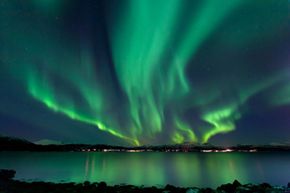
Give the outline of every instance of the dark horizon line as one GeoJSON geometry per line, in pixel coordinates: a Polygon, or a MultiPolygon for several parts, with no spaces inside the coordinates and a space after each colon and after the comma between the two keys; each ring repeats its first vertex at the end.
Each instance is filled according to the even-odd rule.
{"type": "Polygon", "coordinates": [[[247,143],[241,144],[240,143],[229,145],[222,145],[206,142],[207,143],[191,142],[186,142],[173,144],[147,144],[136,146],[138,145],[119,145],[107,143],[63,143],[59,140],[60,144],[54,143],[48,144],[44,144],[33,142],[27,139],[12,136],[8,136],[0,134],[0,139],[6,138],[15,140],[26,141],[26,142],[34,144],[34,145],[47,146],[51,145],[52,146],[58,146],[73,145],[77,145],[96,146],[110,146],[114,147],[133,148],[152,147],[171,146],[183,146],[187,145],[196,146],[211,146],[215,147],[226,148],[242,146],[289,146],[290,148],[290,142],[274,142],[261,144],[255,143],[257,144],[251,144],[247,143]]]}
{"type": "Polygon", "coordinates": [[[58,144],[41,145],[33,143],[23,139],[6,137],[0,137],[0,151],[22,151],[45,152],[70,152],[68,151],[75,152],[206,152],[204,153],[211,152],[278,152],[285,151],[290,152],[290,145],[281,145],[247,145],[225,146],[217,146],[210,144],[188,144],[190,143],[182,144],[169,145],[151,146],[146,146],[130,147],[110,145],[100,144],[89,145],[87,144],[64,144],[56,145],[58,144]]]}

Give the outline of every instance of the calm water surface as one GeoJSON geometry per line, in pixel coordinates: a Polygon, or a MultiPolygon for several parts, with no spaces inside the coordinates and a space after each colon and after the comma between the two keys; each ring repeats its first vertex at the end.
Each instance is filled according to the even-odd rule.
{"type": "Polygon", "coordinates": [[[171,184],[181,186],[215,187],[221,184],[231,182],[236,179],[243,183],[257,183],[268,182],[274,185],[286,185],[290,180],[290,153],[170,153],[150,152],[146,153],[86,152],[67,152],[63,153],[59,152],[51,153],[13,152],[0,152],[0,168],[14,169],[17,171],[16,178],[24,180],[39,180],[57,182],[82,182],[87,180],[93,182],[105,181],[109,184],[116,184],[125,183],[137,185],[147,185],[145,186],[171,184]]]}

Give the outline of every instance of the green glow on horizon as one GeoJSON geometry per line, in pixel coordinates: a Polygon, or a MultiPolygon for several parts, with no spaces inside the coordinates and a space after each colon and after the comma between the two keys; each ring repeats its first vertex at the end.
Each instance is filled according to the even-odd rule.
{"type": "MultiPolygon", "coordinates": [[[[120,85],[127,97],[129,114],[128,123],[130,130],[126,131],[126,135],[120,133],[125,129],[119,127],[117,122],[114,129],[106,126],[111,124],[112,120],[104,121],[108,123],[103,125],[103,112],[107,103],[104,94],[105,90],[101,85],[95,84],[90,86],[86,84],[96,81],[93,66],[94,61],[87,47],[83,47],[81,62],[86,72],[85,76],[78,76],[78,70],[70,72],[72,79],[68,78],[86,100],[95,114],[95,119],[89,114],[88,118],[78,111],[78,107],[72,104],[64,104],[57,102],[58,95],[47,85],[40,85],[41,89],[35,90],[29,85],[31,94],[37,99],[41,101],[54,111],[63,113],[72,119],[97,126],[100,130],[105,131],[115,136],[131,141],[136,145],[141,144],[137,138],[153,138],[157,134],[164,131],[164,109],[171,100],[181,100],[185,96],[191,96],[194,89],[189,83],[185,74],[185,69],[191,57],[194,57],[199,48],[208,37],[223,20],[228,15],[241,4],[241,0],[225,1],[220,9],[215,8],[220,6],[220,2],[213,0],[203,1],[196,9],[183,32],[182,37],[179,42],[174,42],[172,37],[177,32],[176,25],[181,15],[181,9],[184,5],[178,0],[161,0],[157,2],[152,0],[143,1],[127,0],[125,9],[117,23],[109,27],[110,40],[117,77],[120,85]],[[167,48],[171,43],[176,46],[174,53],[167,48]],[[167,62],[163,62],[168,56],[172,58],[167,62]]],[[[243,101],[238,101],[233,105],[220,109],[211,109],[200,117],[210,125],[207,129],[200,128],[202,135],[200,140],[195,134],[188,123],[179,119],[173,122],[173,133],[171,139],[173,143],[182,143],[186,141],[195,142],[200,141],[204,143],[217,134],[230,132],[235,129],[236,109],[240,102],[244,103],[247,97],[253,94],[248,94],[243,101]]],[[[200,108],[207,109],[207,103],[200,108]]],[[[179,114],[173,115],[178,118],[179,114]]]]}
{"type": "Polygon", "coordinates": [[[85,116],[80,114],[75,111],[73,105],[63,106],[58,104],[57,100],[55,98],[52,94],[50,87],[47,85],[44,87],[35,80],[34,81],[34,76],[29,79],[28,87],[30,94],[36,99],[40,101],[46,105],[49,108],[56,112],[62,113],[63,114],[74,120],[80,121],[88,124],[97,126],[101,131],[104,131],[109,133],[115,136],[123,139],[134,145],[140,145],[139,140],[128,137],[113,129],[108,127],[100,121],[85,116]]]}
{"type": "Polygon", "coordinates": [[[145,132],[150,136],[162,131],[164,100],[167,97],[166,92],[173,89],[173,86],[168,84],[168,79],[176,77],[167,77],[162,75],[163,71],[166,75],[166,70],[163,66],[162,60],[171,37],[175,19],[178,15],[180,3],[178,0],[156,1],[149,0],[147,1],[141,1],[129,0],[127,2],[128,6],[121,21],[115,25],[111,31],[111,37],[114,62],[117,72],[117,76],[124,91],[127,95],[129,102],[129,106],[134,125],[135,131],[139,135],[145,132]],[[158,84],[160,91],[156,92],[154,84],[158,84]],[[123,48],[126,44],[126,49],[123,48]],[[146,126],[146,131],[143,130],[146,126]]]}
{"type": "Polygon", "coordinates": [[[183,137],[178,136],[181,134],[179,134],[175,135],[174,139],[172,140],[177,142],[179,141],[183,141],[183,138],[186,138],[186,141],[189,142],[198,142],[198,139],[196,135],[192,129],[191,129],[189,125],[186,124],[186,123],[179,120],[176,120],[175,123],[177,128],[180,132],[184,133],[183,137]],[[181,138],[182,138],[182,140],[178,140],[181,138]]]}
{"type": "Polygon", "coordinates": [[[204,115],[203,118],[204,120],[212,125],[212,129],[208,132],[205,133],[202,139],[203,144],[204,143],[206,142],[213,136],[220,133],[226,133],[234,130],[235,126],[234,121],[239,117],[235,114],[234,110],[236,109],[229,107],[227,108],[215,111],[210,112],[204,115]]]}
{"type": "MultiPolygon", "coordinates": [[[[224,17],[240,4],[240,0],[236,0],[224,3],[223,9],[215,9],[221,3],[213,0],[205,1],[199,10],[190,22],[187,30],[185,30],[181,43],[177,45],[176,53],[170,53],[173,61],[163,64],[164,56],[167,52],[166,48],[172,41],[171,36],[176,32],[175,23],[180,16],[180,1],[175,0],[163,1],[139,1],[129,0],[127,9],[123,19],[116,24],[111,31],[112,36],[111,41],[113,51],[114,61],[121,86],[128,97],[132,117],[137,135],[141,135],[149,132],[149,136],[162,131],[162,127],[164,120],[164,112],[165,104],[173,98],[177,98],[175,93],[179,93],[183,96],[190,93],[190,86],[185,75],[184,70],[190,57],[196,52],[198,48],[216,26],[222,21],[224,17]],[[159,89],[156,94],[155,84],[157,84],[159,89]],[[126,44],[126,49],[123,48],[126,44]]],[[[178,143],[182,143],[185,139],[196,143],[198,140],[194,133],[187,124],[180,121],[175,124],[179,132],[174,133],[172,137],[173,142],[178,143]]],[[[216,133],[230,131],[215,128],[205,138],[207,139],[216,133]]]]}
{"type": "MultiPolygon", "coordinates": [[[[72,17],[76,5],[73,1],[63,0],[30,0],[25,4],[18,0],[11,0],[2,4],[5,11],[0,11],[0,37],[5,49],[0,50],[2,64],[21,87],[25,89],[30,99],[40,102],[48,109],[65,116],[69,119],[87,124],[121,139],[126,143],[135,145],[167,143],[199,142],[204,143],[216,135],[228,133],[234,130],[238,121],[243,118],[252,97],[269,92],[262,97],[265,101],[267,108],[290,104],[289,69],[276,62],[281,68],[272,70],[273,63],[267,63],[264,58],[271,48],[280,42],[289,24],[288,20],[284,21],[288,16],[288,10],[283,4],[273,0],[262,3],[252,1],[246,2],[242,0],[208,0],[194,1],[172,0],[132,0],[114,1],[107,3],[97,3],[98,9],[90,8],[91,12],[105,8],[102,13],[79,13],[72,17]],[[30,13],[18,16],[19,6],[30,13]],[[265,44],[266,49],[258,47],[265,44]]],[[[79,11],[83,12],[90,3],[86,2],[79,11]]],[[[275,57],[270,54],[269,59],[277,61],[275,57]]],[[[281,63],[286,63],[283,57],[281,63]]]]}
{"type": "Polygon", "coordinates": [[[177,144],[183,143],[184,142],[184,138],[183,135],[182,135],[178,132],[174,132],[174,134],[172,136],[172,141],[177,144]]]}

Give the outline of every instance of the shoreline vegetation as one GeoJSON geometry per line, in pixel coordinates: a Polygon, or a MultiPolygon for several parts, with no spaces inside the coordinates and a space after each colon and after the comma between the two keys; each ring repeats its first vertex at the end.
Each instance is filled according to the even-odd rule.
{"type": "Polygon", "coordinates": [[[147,146],[129,147],[120,146],[116,146],[101,144],[94,145],[82,144],[73,144],[51,145],[43,145],[35,144],[26,140],[16,138],[6,137],[0,136],[0,151],[20,151],[43,152],[201,152],[205,153],[212,152],[283,152],[290,152],[290,144],[283,144],[261,145],[240,145],[224,147],[225,146],[217,146],[210,144],[204,144],[188,143],[172,145],[147,146]]]}
{"type": "Polygon", "coordinates": [[[40,182],[28,182],[16,180],[13,179],[16,173],[14,170],[0,169],[0,193],[77,193],[81,192],[90,193],[96,193],[100,192],[105,193],[285,193],[290,192],[290,183],[286,186],[272,186],[267,183],[257,184],[259,185],[251,184],[242,184],[236,180],[232,183],[225,184],[221,185],[215,189],[207,188],[187,187],[189,188],[180,187],[176,187],[171,185],[167,185],[163,187],[158,187],[154,186],[150,187],[138,186],[124,184],[111,186],[107,185],[105,182],[93,183],[86,181],[82,183],[62,183],[40,182]]]}

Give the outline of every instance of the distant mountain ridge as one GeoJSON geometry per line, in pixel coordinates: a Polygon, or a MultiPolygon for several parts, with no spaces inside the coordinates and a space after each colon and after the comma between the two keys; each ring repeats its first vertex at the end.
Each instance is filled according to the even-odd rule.
{"type": "Polygon", "coordinates": [[[0,136],[0,150],[8,150],[6,151],[13,150],[28,150],[33,149],[36,145],[33,143],[26,140],[17,138],[4,136],[0,136]]]}
{"type": "Polygon", "coordinates": [[[41,141],[48,144],[36,144],[23,139],[19,139],[17,138],[0,136],[0,151],[64,151],[83,151],[87,152],[94,151],[108,152],[112,151],[125,152],[143,152],[147,151],[168,152],[250,152],[281,151],[290,151],[290,145],[286,143],[275,143],[264,145],[246,145],[226,146],[228,147],[221,146],[217,146],[207,143],[206,144],[188,143],[171,145],[167,145],[151,146],[151,145],[135,147],[128,147],[99,144],[92,145],[86,144],[49,144],[51,142],[55,142],[56,141],[47,140],[41,141]]]}
{"type": "Polygon", "coordinates": [[[53,140],[47,139],[43,139],[41,140],[35,141],[34,144],[41,145],[61,145],[64,144],[60,141],[53,140]]]}

